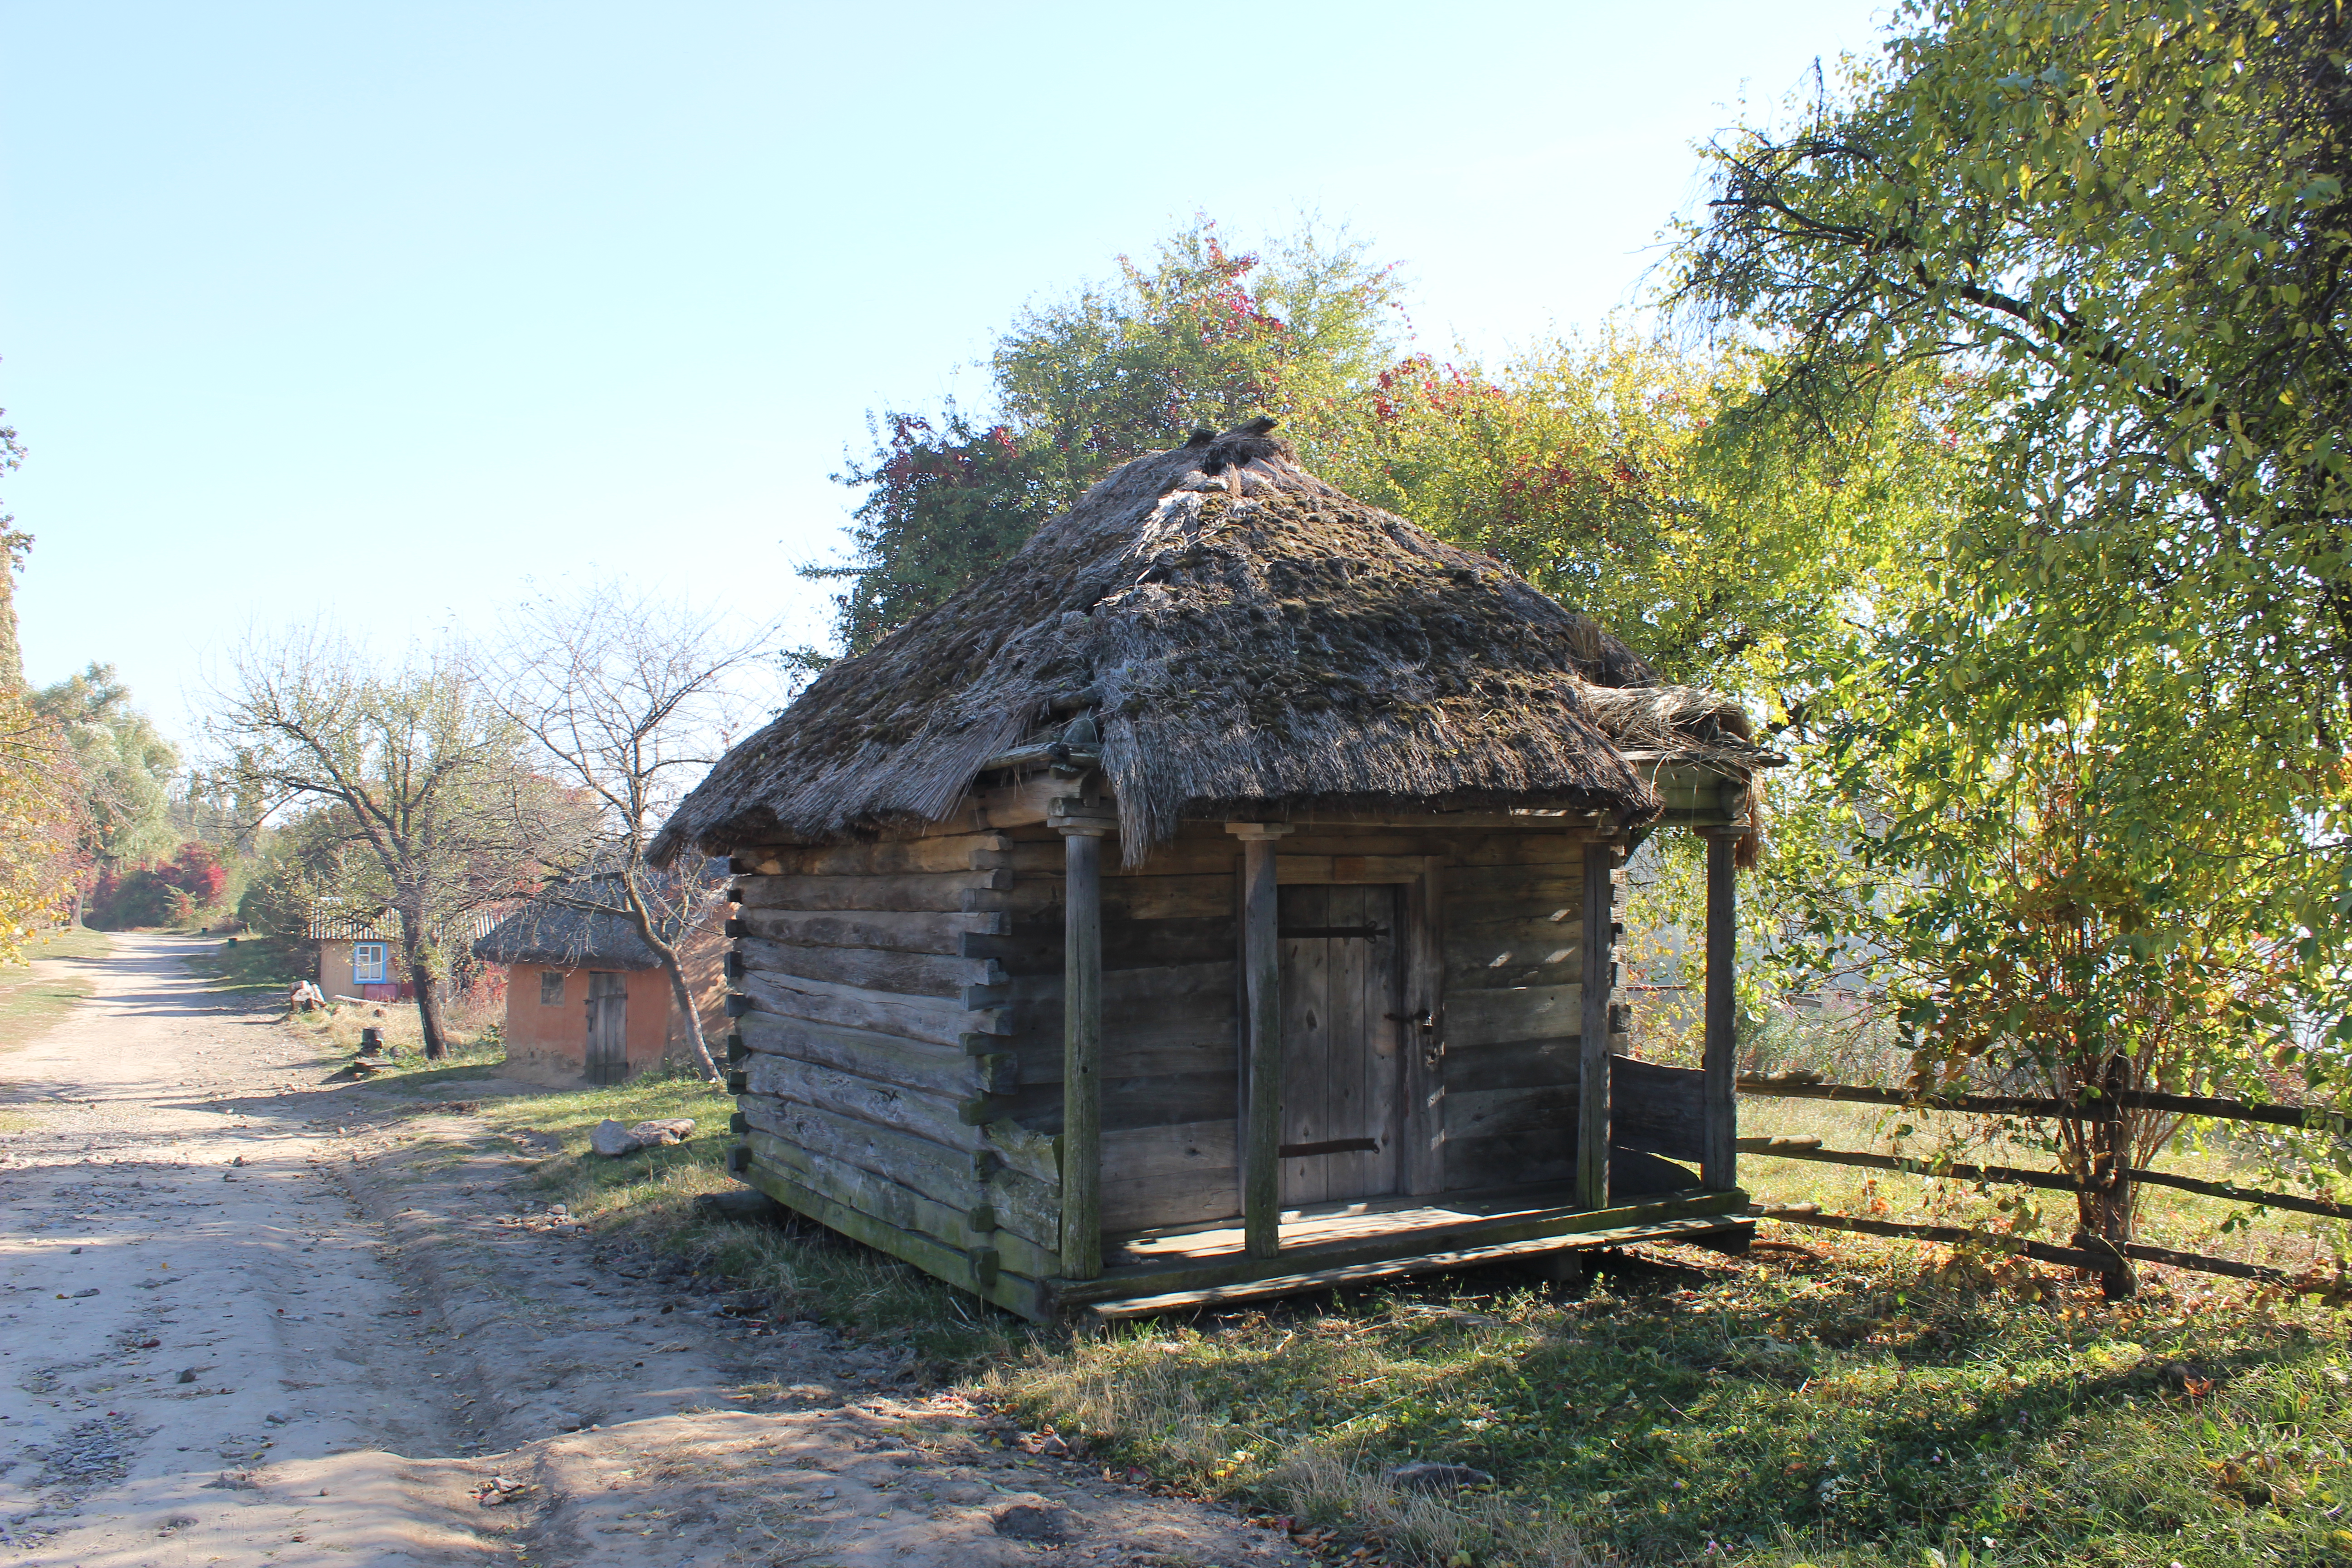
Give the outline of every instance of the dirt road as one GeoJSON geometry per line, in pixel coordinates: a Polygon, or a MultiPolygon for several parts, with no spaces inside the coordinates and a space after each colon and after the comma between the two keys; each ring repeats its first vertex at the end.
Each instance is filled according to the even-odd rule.
{"type": "MultiPolygon", "coordinates": [[[[1284,1539],[1213,1510],[1107,1482],[1089,1467],[1005,1451],[1000,1423],[948,1391],[915,1387],[902,1363],[812,1324],[756,1339],[647,1270],[600,1266],[582,1228],[529,1208],[514,1184],[538,1155],[493,1137],[464,1100],[434,1105],[393,1084],[351,1083],[274,1014],[222,998],[189,973],[182,939],[125,936],[93,971],[99,989],[58,1028],[0,1063],[0,1562],[88,1567],[325,1563],[736,1564],[1266,1563],[1296,1562],[1284,1539]]],[[[463,1093],[530,1092],[490,1079],[463,1093]]]]}

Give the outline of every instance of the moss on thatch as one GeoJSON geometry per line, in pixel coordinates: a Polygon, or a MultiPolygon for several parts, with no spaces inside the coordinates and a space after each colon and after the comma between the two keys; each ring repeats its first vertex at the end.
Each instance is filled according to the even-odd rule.
{"type": "MultiPolygon", "coordinates": [[[[501,921],[472,946],[475,956],[488,963],[536,964],[564,968],[597,967],[622,970],[651,970],[662,967],[662,959],[646,941],[625,909],[624,896],[608,877],[593,877],[581,881],[553,884],[501,921]]],[[[676,941],[677,931],[664,931],[665,941],[676,941]]]]}
{"type": "Polygon", "coordinates": [[[1550,600],[1491,558],[1463,551],[1317,479],[1262,423],[1119,467],[998,569],[859,657],[833,666],[779,718],[726,756],[664,827],[656,853],[772,841],[820,842],[947,816],[990,757],[1052,729],[1074,705],[1097,711],[1103,771],[1119,803],[1125,858],[1133,864],[1188,816],[1244,815],[1269,807],[1545,805],[1606,809],[1640,822],[1659,806],[1620,748],[1732,756],[1748,731],[1737,705],[1689,689],[1657,687],[1652,668],[1612,636],[1550,600]]]}

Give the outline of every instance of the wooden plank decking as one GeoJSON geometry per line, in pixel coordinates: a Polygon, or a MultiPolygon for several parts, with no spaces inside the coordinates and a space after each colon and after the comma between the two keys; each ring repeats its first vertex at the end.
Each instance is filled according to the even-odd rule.
{"type": "Polygon", "coordinates": [[[1103,1275],[1094,1279],[1061,1282],[1057,1300],[1066,1307],[1096,1304],[1098,1316],[1130,1316],[1206,1301],[1258,1298],[1360,1280],[1473,1265],[1511,1256],[1577,1247],[1611,1246],[1725,1227],[1748,1205],[1745,1193],[1692,1190],[1597,1212],[1574,1207],[1569,1183],[1476,1193],[1370,1200],[1284,1211],[1278,1256],[1250,1258],[1241,1226],[1226,1224],[1160,1228],[1106,1241],[1103,1275]]]}
{"type": "Polygon", "coordinates": [[[1225,1303],[1266,1299],[1446,1269],[1471,1268],[1542,1254],[1718,1235],[1732,1222],[1719,1215],[1693,1215],[1593,1231],[1412,1256],[1222,1286],[1139,1296],[1096,1303],[1088,1310],[1100,1320],[1119,1320],[1225,1303]]]}

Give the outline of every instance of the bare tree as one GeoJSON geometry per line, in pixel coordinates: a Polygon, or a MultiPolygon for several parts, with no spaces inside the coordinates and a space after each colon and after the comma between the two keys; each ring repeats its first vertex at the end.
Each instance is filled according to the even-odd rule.
{"type": "Polygon", "coordinates": [[[341,891],[350,902],[396,917],[404,966],[413,984],[428,1058],[446,1057],[439,990],[454,952],[468,938],[475,911],[524,892],[549,862],[569,859],[593,833],[593,813],[529,766],[529,739],[484,694],[461,650],[436,648],[380,671],[343,638],[313,626],[273,639],[252,639],[235,655],[229,689],[216,692],[208,731],[229,756],[236,777],[265,816],[306,801],[327,808],[331,825],[349,847],[341,891]]]}
{"type": "Polygon", "coordinates": [[[710,924],[720,903],[720,888],[690,857],[663,871],[647,865],[646,847],[683,795],[709,768],[753,703],[741,689],[761,667],[770,628],[731,631],[718,615],[607,582],[565,597],[541,597],[514,613],[491,658],[497,704],[544,752],[541,765],[594,798],[604,829],[593,854],[571,870],[577,880],[596,879],[583,908],[617,908],[661,960],[698,1066],[712,1080],[719,1076],[702,1032],[695,998],[684,973],[679,950],[692,933],[710,924]]]}

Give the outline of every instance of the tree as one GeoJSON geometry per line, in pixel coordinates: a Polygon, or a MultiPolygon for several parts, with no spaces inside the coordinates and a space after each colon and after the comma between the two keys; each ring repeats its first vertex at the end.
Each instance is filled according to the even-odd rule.
{"type": "Polygon", "coordinates": [[[169,786],[181,760],[178,749],[162,736],[147,715],[132,706],[130,691],[111,666],[94,662],[82,672],[38,690],[32,698],[35,707],[58,727],[73,751],[81,791],[82,852],[97,871],[126,867],[168,854],[178,841],[168,810],[169,786]]]}
{"type": "Polygon", "coordinates": [[[1685,237],[1677,297],[1693,310],[1760,330],[1789,347],[1785,365],[1748,416],[1800,422],[1832,438],[1867,416],[1874,390],[1899,367],[1937,361],[1980,376],[1984,470],[1947,587],[1975,619],[2001,624],[2000,684],[2026,708],[2055,712],[2132,649],[2163,648],[2237,693],[2233,739],[2294,754],[2290,772],[2313,785],[2337,773],[2352,688],[2352,476],[2341,433],[2352,421],[2352,354],[2342,273],[2352,247],[2352,89],[2341,67],[2352,25],[2335,6],[2315,3],[2105,5],[2031,0],[2024,5],[1946,3],[1906,9],[1882,66],[1857,70],[1843,100],[1824,94],[1792,132],[1747,131],[1717,150],[1711,216],[1685,237]]]}
{"type": "MultiPolygon", "coordinates": [[[[15,577],[22,569],[24,560],[34,542],[33,536],[14,528],[14,516],[0,512],[0,697],[16,698],[26,683],[14,604],[15,577]]],[[[0,473],[11,472],[21,466],[24,451],[16,428],[0,423],[0,473]]],[[[0,419],[5,417],[5,410],[0,408],[0,419]]]]}
{"type": "Polygon", "coordinates": [[[347,913],[390,912],[397,921],[404,968],[412,980],[428,1058],[446,1058],[448,1043],[440,1018],[440,984],[465,947],[474,911],[515,899],[535,882],[544,861],[570,857],[594,827],[592,811],[530,769],[526,737],[483,693],[469,662],[456,649],[436,648],[379,670],[341,637],[315,626],[244,646],[234,658],[232,685],[217,694],[209,731],[231,758],[238,778],[266,812],[304,803],[329,807],[327,851],[347,913]]]}
{"type": "Polygon", "coordinates": [[[1770,362],[1752,353],[1691,353],[1610,327],[1591,341],[1543,343],[1496,370],[1415,356],[1385,370],[1326,457],[1323,474],[1345,490],[1393,510],[1455,543],[1495,555],[1544,591],[1619,634],[1669,680],[1715,686],[1784,714],[1805,704],[1807,673],[1823,642],[1837,639],[1864,604],[1877,616],[1897,616],[1925,594],[1923,559],[1939,549],[1960,478],[1948,443],[1946,394],[1932,379],[1907,387],[1864,441],[1811,452],[1743,441],[1721,427],[1722,414],[1753,389],[1770,362]]]}
{"type": "MultiPolygon", "coordinates": [[[[2264,1040],[2303,1063],[2306,1084],[2340,1072],[2352,1028],[2342,1002],[2352,880],[2344,763],[2352,681],[2347,475],[2341,435],[2352,408],[2346,333],[2347,22],[2325,4],[1951,4],[1906,9],[1885,54],[1799,111],[1793,129],[1746,128],[1715,149],[1712,203],[1681,246],[1675,296],[1689,310],[1774,344],[1777,369],[1727,420],[1757,438],[1820,448],[1872,427],[1887,386],[1928,368],[1965,377],[1973,477],[1928,595],[1913,613],[1866,626],[1826,660],[1812,733],[1850,797],[1869,803],[1842,878],[1825,881],[1814,929],[1883,939],[1927,1086],[1990,1061],[2065,1086],[2265,1089],[2264,1040]]],[[[2078,1122],[2064,1130],[2104,1187],[2080,1216],[2086,1235],[2115,1237],[2130,1214],[2101,1134],[2078,1122]]]]}
{"type": "Polygon", "coordinates": [[[698,1003],[684,973],[679,949],[696,930],[708,928],[721,900],[721,889],[693,855],[658,871],[646,863],[646,847],[684,794],[726,749],[751,704],[739,685],[769,640],[767,630],[730,633],[715,615],[607,583],[563,599],[542,597],[516,610],[487,663],[495,670],[493,700],[505,719],[535,742],[540,763],[595,806],[600,832],[550,863],[560,877],[541,896],[561,903],[573,882],[582,910],[609,910],[615,895],[621,911],[661,961],[698,1066],[714,1081],[719,1075],[700,1029],[698,1003]]]}
{"type": "MultiPolygon", "coordinates": [[[[57,724],[29,700],[26,692],[14,604],[15,578],[34,539],[13,527],[13,518],[0,513],[0,959],[21,959],[23,939],[31,926],[51,916],[78,877],[76,847],[81,829],[80,782],[72,750],[57,724]]],[[[0,424],[0,474],[15,470],[24,452],[14,428],[0,424]]]]}
{"type": "Polygon", "coordinates": [[[876,420],[877,450],[835,478],[867,495],[856,510],[850,563],[803,568],[805,576],[848,584],[836,600],[835,635],[842,652],[856,655],[1007,556],[1111,468],[1142,453],[1179,444],[1193,427],[1223,429],[1268,413],[1309,449],[1344,426],[1360,394],[1395,356],[1392,273],[1367,265],[1362,245],[1321,240],[1310,229],[1263,252],[1230,251],[1208,218],[1162,241],[1148,266],[1121,257],[1116,283],[1085,289],[1024,313],[999,340],[990,360],[996,410],[977,420],[950,405],[940,421],[893,411],[876,420]]]}
{"type": "Polygon", "coordinates": [[[35,708],[19,690],[0,689],[0,959],[21,960],[23,940],[32,927],[54,920],[79,886],[80,793],[72,750],[56,724],[35,708]]]}

